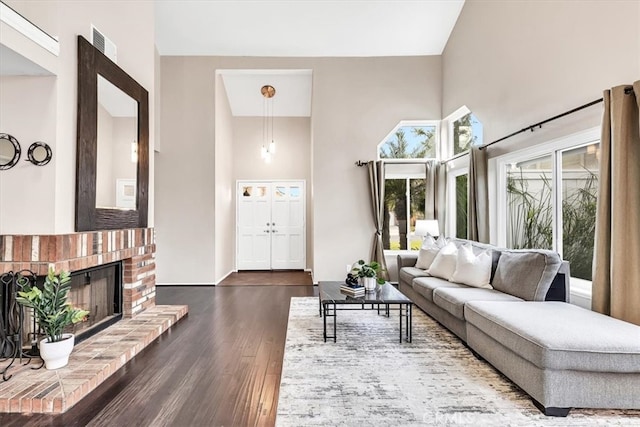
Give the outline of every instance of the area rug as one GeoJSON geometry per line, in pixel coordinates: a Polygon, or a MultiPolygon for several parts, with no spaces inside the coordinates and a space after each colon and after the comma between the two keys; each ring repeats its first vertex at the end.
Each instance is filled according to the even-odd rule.
{"type": "Polygon", "coordinates": [[[392,312],[390,318],[379,315],[374,311],[338,311],[337,342],[323,342],[322,319],[319,315],[317,297],[291,299],[276,422],[277,426],[431,426],[437,425],[472,426],[640,426],[640,410],[607,410],[573,409],[567,418],[549,418],[540,413],[525,393],[485,362],[474,357],[458,338],[415,307],[413,313],[413,342],[400,344],[398,340],[398,312],[392,312]]]}

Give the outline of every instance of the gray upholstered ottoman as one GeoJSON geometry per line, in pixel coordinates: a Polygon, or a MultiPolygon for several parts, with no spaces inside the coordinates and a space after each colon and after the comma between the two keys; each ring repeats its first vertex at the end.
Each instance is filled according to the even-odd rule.
{"type": "Polygon", "coordinates": [[[566,416],[572,407],[591,408],[640,409],[640,327],[569,304],[560,302],[510,302],[476,301],[465,304],[465,314],[468,345],[530,395],[538,407],[547,415],[566,416]]]}

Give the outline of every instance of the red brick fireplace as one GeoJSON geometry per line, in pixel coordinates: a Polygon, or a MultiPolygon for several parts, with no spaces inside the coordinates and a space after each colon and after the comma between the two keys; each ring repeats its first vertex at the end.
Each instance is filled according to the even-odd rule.
{"type": "Polygon", "coordinates": [[[60,235],[0,235],[0,273],[28,269],[39,275],[45,275],[50,264],[54,265],[56,272],[63,270],[73,272],[120,261],[123,265],[123,319],[76,345],[67,366],[54,371],[43,369],[32,370],[33,364],[15,363],[10,372],[11,378],[7,381],[0,380],[0,412],[37,413],[62,413],[74,405],[188,313],[188,307],[183,305],[155,305],[155,236],[152,227],[109,231],[83,232],[60,235]]]}
{"type": "Polygon", "coordinates": [[[59,235],[0,235],[0,273],[28,269],[39,275],[46,275],[49,265],[54,265],[56,272],[63,270],[72,272],[118,261],[123,261],[123,314],[125,318],[130,318],[155,305],[155,237],[153,228],[138,228],[109,231],[83,232],[59,235]]]}

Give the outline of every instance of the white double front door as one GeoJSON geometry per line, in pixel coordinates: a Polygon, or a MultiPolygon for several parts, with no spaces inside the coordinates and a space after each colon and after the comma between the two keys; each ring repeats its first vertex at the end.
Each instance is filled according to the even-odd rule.
{"type": "Polygon", "coordinates": [[[305,186],[305,181],[238,181],[237,186],[237,270],[304,269],[306,261],[305,186]]]}

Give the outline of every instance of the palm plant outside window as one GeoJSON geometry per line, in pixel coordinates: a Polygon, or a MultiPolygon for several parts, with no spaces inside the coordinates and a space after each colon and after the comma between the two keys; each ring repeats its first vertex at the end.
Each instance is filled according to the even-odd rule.
{"type": "Polygon", "coordinates": [[[452,123],[452,154],[455,155],[468,151],[471,146],[482,145],[482,132],[483,130],[481,122],[471,113],[466,114],[452,123]]]}
{"type": "MultiPolygon", "coordinates": [[[[423,172],[421,175],[409,174],[405,177],[385,178],[385,195],[383,231],[383,249],[401,250],[410,249],[418,250],[421,244],[421,238],[413,235],[416,220],[425,219],[425,194],[426,184],[423,172]]],[[[379,148],[379,159],[427,159],[436,157],[436,125],[406,125],[398,128],[379,148]]]]}
{"type": "Polygon", "coordinates": [[[599,143],[592,144],[555,153],[560,157],[559,168],[555,167],[555,157],[551,155],[517,163],[507,169],[507,246],[514,248],[535,248],[554,249],[561,253],[562,257],[570,262],[571,276],[590,281],[592,277],[592,265],[599,166],[598,165],[599,143]],[[553,184],[553,173],[558,184],[554,193],[553,184]],[[554,194],[561,195],[557,203],[554,194]]]}

